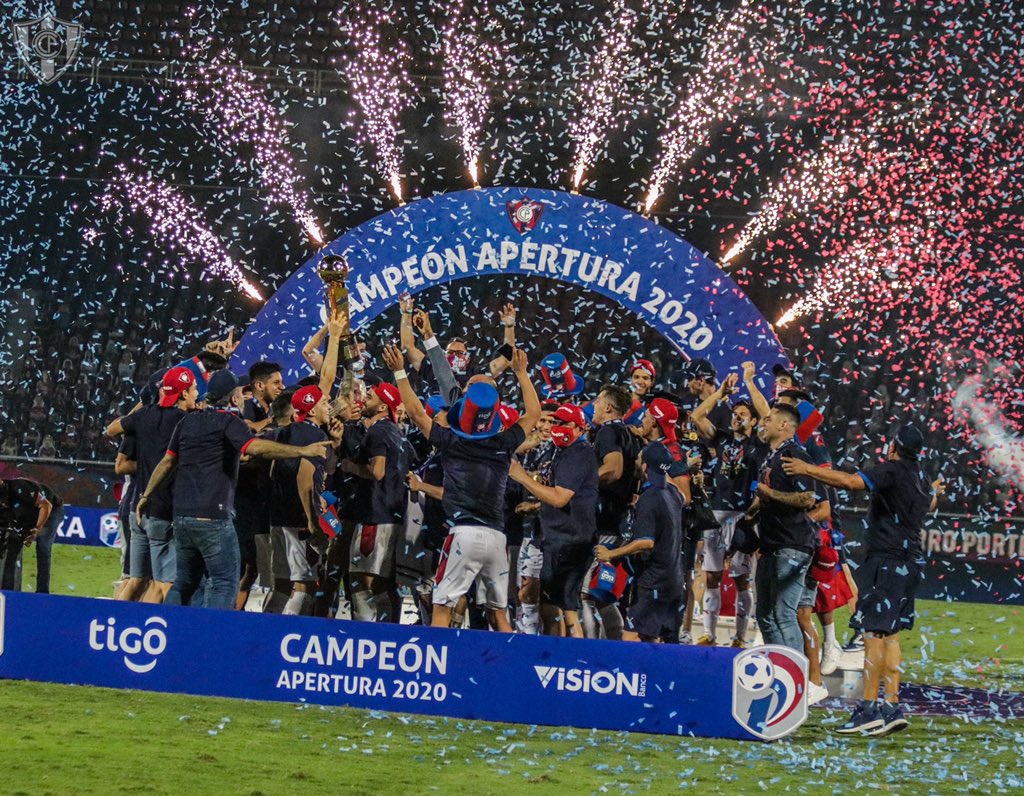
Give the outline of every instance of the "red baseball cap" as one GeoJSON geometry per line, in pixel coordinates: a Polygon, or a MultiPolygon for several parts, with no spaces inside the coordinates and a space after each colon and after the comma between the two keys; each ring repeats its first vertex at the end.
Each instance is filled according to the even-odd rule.
{"type": "Polygon", "coordinates": [[[309,385],[296,390],[292,397],[291,402],[292,407],[296,410],[296,420],[302,423],[317,404],[322,399],[323,394],[319,387],[315,385],[309,385]]]}
{"type": "Polygon", "coordinates": [[[586,429],[589,424],[583,411],[579,406],[571,404],[564,404],[557,409],[553,414],[554,419],[565,422],[575,423],[580,429],[586,429]]]}
{"type": "Polygon", "coordinates": [[[174,367],[167,371],[163,378],[162,385],[160,391],[159,405],[165,408],[173,406],[179,399],[195,382],[195,376],[189,368],[183,367],[174,367]]]}
{"type": "Polygon", "coordinates": [[[663,398],[654,398],[647,407],[647,411],[654,418],[665,437],[674,437],[675,433],[675,426],[678,421],[679,415],[679,408],[672,402],[663,398]]]}
{"type": "Polygon", "coordinates": [[[634,364],[630,370],[630,376],[637,370],[643,370],[648,373],[649,373],[652,378],[656,377],[656,369],[651,361],[646,359],[638,359],[634,364]]]}
{"type": "Polygon", "coordinates": [[[373,386],[371,389],[374,393],[389,409],[392,416],[394,416],[398,408],[402,403],[399,390],[395,385],[382,381],[373,386]]]}
{"type": "Polygon", "coordinates": [[[520,415],[519,411],[513,406],[501,404],[498,411],[501,419],[502,430],[506,430],[519,421],[520,415]]]}

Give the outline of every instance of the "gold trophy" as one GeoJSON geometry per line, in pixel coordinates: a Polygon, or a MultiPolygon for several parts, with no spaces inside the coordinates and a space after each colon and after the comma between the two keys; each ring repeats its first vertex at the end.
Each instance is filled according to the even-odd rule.
{"type": "Polygon", "coordinates": [[[343,319],[343,332],[341,356],[343,363],[351,369],[354,364],[363,364],[356,343],[351,333],[349,313],[347,278],[350,272],[350,268],[344,256],[330,254],[323,257],[317,272],[324,284],[325,302],[328,318],[340,311],[343,319]]]}

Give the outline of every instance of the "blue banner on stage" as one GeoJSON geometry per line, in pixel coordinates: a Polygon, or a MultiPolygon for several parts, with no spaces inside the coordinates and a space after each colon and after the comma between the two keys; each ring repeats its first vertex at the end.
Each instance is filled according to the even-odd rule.
{"type": "Polygon", "coordinates": [[[122,545],[119,520],[117,511],[107,508],[95,508],[64,505],[64,519],[57,531],[56,541],[73,544],[121,548],[122,545]]]}
{"type": "Polygon", "coordinates": [[[414,294],[443,283],[474,276],[512,275],[546,277],[583,287],[612,299],[661,332],[686,358],[709,357],[720,373],[740,372],[742,361],[753,360],[762,374],[788,359],[770,325],[734,281],[697,249],[669,230],[633,212],[593,198],[551,190],[495,187],[450,193],[423,199],[390,211],[352,229],[315,254],[281,286],[250,325],[232,359],[232,368],[240,373],[262,357],[282,363],[287,381],[293,382],[309,373],[300,351],[323,322],[323,286],[316,270],[325,254],[345,255],[351,268],[349,303],[353,327],[361,328],[397,301],[402,292],[414,294]]]}
{"type": "Polygon", "coordinates": [[[105,600],[0,592],[0,678],[29,680],[260,700],[313,703],[496,721],[740,739],[773,739],[792,733],[806,718],[806,658],[779,646],[747,650],[550,638],[135,604],[105,600]]]}

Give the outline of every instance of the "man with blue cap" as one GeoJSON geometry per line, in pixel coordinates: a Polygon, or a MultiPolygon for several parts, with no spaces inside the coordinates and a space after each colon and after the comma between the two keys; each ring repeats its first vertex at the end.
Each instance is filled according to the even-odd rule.
{"type": "Polygon", "coordinates": [[[407,414],[440,454],[444,471],[442,502],[452,529],[444,544],[435,580],[432,615],[432,626],[449,627],[454,606],[477,578],[482,585],[493,628],[503,632],[513,632],[507,614],[509,561],[504,530],[504,497],[512,458],[540,417],[541,407],[537,393],[529,378],[525,353],[520,350],[513,351],[512,368],[520,385],[525,409],[519,421],[505,431],[501,431],[500,396],[490,380],[470,382],[462,397],[452,405],[447,414],[448,428],[433,422],[409,383],[402,350],[390,344],[383,352],[384,361],[393,372],[407,414]]]}
{"type": "Polygon", "coordinates": [[[808,462],[785,458],[782,465],[788,474],[807,476],[840,489],[870,491],[870,501],[867,518],[866,558],[858,573],[860,595],[851,626],[862,630],[865,641],[865,666],[863,699],[847,722],[836,730],[843,734],[883,735],[903,729],[909,725],[898,702],[902,659],[899,633],[913,628],[915,616],[915,595],[923,574],[924,561],[920,538],[922,521],[927,513],[934,510],[945,489],[941,478],[929,483],[920,463],[924,442],[922,432],[912,423],[901,427],[889,448],[886,461],[866,470],[850,473],[815,466],[808,462]],[[878,698],[883,681],[885,698],[880,704],[878,698]]]}

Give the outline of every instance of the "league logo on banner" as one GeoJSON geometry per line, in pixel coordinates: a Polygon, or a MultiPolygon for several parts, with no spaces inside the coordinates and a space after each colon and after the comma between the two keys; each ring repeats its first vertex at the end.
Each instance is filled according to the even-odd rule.
{"type": "Polygon", "coordinates": [[[768,645],[746,651],[738,655],[733,662],[733,718],[755,736],[765,740],[775,740],[791,733],[805,721],[807,716],[807,660],[803,655],[787,647],[776,645],[768,645]]]}

